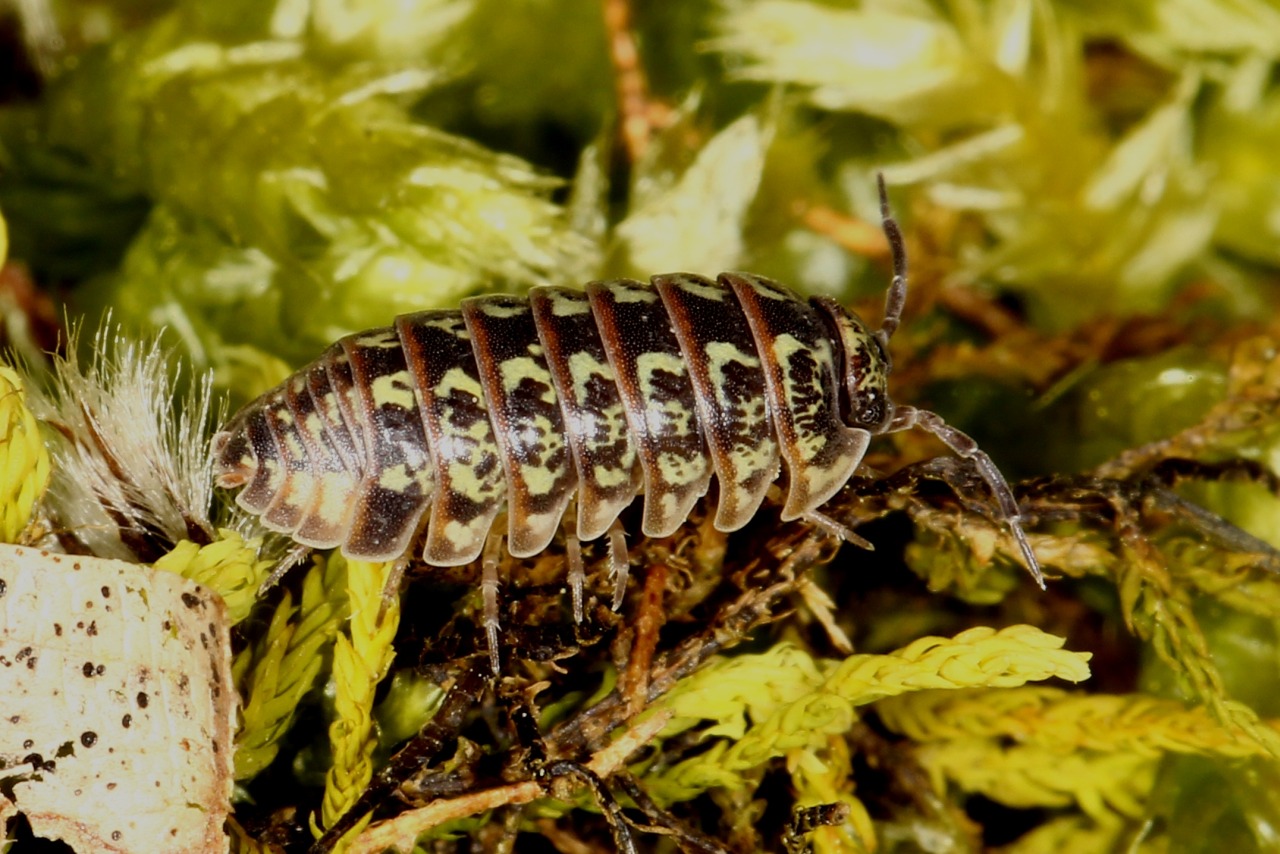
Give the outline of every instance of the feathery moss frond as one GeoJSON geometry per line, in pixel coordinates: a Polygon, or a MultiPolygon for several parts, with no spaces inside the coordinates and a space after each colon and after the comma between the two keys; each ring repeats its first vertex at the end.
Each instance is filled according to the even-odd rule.
{"type": "MultiPolygon", "coordinates": [[[[677,176],[664,173],[661,157],[662,140],[654,147],[637,181],[637,197],[627,218],[617,225],[615,235],[627,259],[626,269],[630,274],[643,276],[654,270],[720,270],[738,267],[746,249],[743,242],[743,227],[749,205],[756,195],[766,153],[772,133],[756,116],[747,116],[731,124],[706,143],[691,164],[677,176]]],[[[687,130],[682,124],[668,133],[676,140],[687,130]]]]}
{"type": "Polygon", "coordinates": [[[1035,745],[1004,745],[983,740],[962,740],[931,743],[921,747],[916,757],[932,776],[936,790],[945,794],[949,783],[965,793],[982,795],[1010,807],[1027,809],[1077,807],[1099,824],[1113,823],[1117,817],[1138,818],[1154,783],[1159,760],[1142,754],[1083,751],[1067,752],[1035,745]]]}
{"type": "MultiPolygon", "coordinates": [[[[348,635],[338,635],[334,649],[333,678],[336,688],[334,706],[335,716],[329,731],[333,762],[326,777],[325,794],[318,821],[312,817],[312,830],[318,837],[321,828],[331,827],[357,800],[373,776],[372,754],[378,742],[373,716],[375,690],[388,671],[394,656],[392,644],[399,621],[400,609],[398,598],[386,603],[383,596],[393,564],[347,561],[347,590],[351,612],[348,635]]],[[[347,836],[358,834],[368,819],[363,818],[347,836]]]]}
{"type": "Polygon", "coordinates": [[[837,662],[817,662],[796,648],[781,644],[769,653],[721,659],[683,681],[653,707],[675,714],[663,735],[668,737],[710,721],[704,739],[717,739],[707,751],[657,772],[645,781],[653,797],[668,801],[685,800],[713,786],[738,786],[742,773],[790,750],[812,750],[824,744],[826,737],[846,732],[856,720],[855,707],[903,693],[935,688],[1010,687],[1054,677],[1077,681],[1088,678],[1088,654],[1061,650],[1063,641],[1029,626],[1013,626],[997,632],[989,628],[970,629],[953,638],[923,638],[890,655],[854,655],[837,662]]]}
{"type": "Polygon", "coordinates": [[[258,591],[270,572],[272,561],[260,559],[261,542],[257,540],[246,541],[238,532],[222,529],[213,543],[202,547],[188,540],[181,541],[172,551],[155,561],[154,568],[176,573],[205,585],[219,594],[226,603],[229,623],[234,626],[247,618],[258,599],[258,591]]]}
{"type": "MultiPolygon", "coordinates": [[[[1232,760],[1272,756],[1257,732],[1223,724],[1209,708],[1143,695],[1081,695],[1050,687],[1032,686],[1004,691],[921,692],[883,700],[875,708],[886,727],[921,744],[917,755],[941,793],[951,784],[968,793],[981,793],[1007,805],[1020,808],[1077,806],[1102,828],[1113,827],[1119,817],[1136,818],[1142,814],[1162,759],[1171,754],[1203,755],[1232,760]]],[[[1233,720],[1256,718],[1248,708],[1233,703],[1233,720]]],[[[1257,724],[1273,735],[1280,733],[1280,721],[1257,724]]]]}
{"type": "Polygon", "coordinates": [[[243,781],[253,778],[275,759],[282,737],[288,732],[300,701],[311,690],[322,671],[334,640],[350,612],[345,589],[346,563],[340,556],[317,558],[303,580],[300,605],[295,606],[290,592],[284,593],[272,616],[266,631],[257,642],[236,656],[233,671],[243,699],[242,725],[236,740],[236,779],[243,781]]]}
{"type": "MultiPolygon", "coordinates": [[[[877,714],[889,729],[921,742],[972,738],[1009,739],[1018,743],[1055,746],[1065,752],[1083,750],[1132,752],[1155,758],[1169,752],[1241,758],[1269,755],[1255,740],[1225,726],[1203,706],[1190,706],[1179,701],[1143,695],[1085,695],[1045,686],[1031,686],[1004,691],[976,690],[945,692],[923,692],[887,699],[876,705],[877,714]]],[[[1280,732],[1280,721],[1265,724],[1280,732]]]]}
{"type": "MultiPolygon", "coordinates": [[[[227,346],[246,345],[297,363],[345,332],[377,326],[399,312],[455,305],[459,298],[501,282],[518,287],[579,279],[595,267],[592,246],[569,229],[562,208],[548,198],[561,182],[521,160],[414,120],[401,101],[438,84],[441,74],[432,69],[362,63],[335,66],[307,53],[303,43],[287,39],[254,42],[246,27],[225,27],[193,7],[181,6],[148,27],[121,36],[112,50],[88,51],[42,102],[37,146],[82,156],[129,190],[155,203],[111,288],[97,288],[84,308],[112,305],[120,321],[145,328],[168,327],[197,359],[197,368],[228,368],[227,346]]],[[[17,134],[3,143],[21,148],[34,142],[17,134]]]]}

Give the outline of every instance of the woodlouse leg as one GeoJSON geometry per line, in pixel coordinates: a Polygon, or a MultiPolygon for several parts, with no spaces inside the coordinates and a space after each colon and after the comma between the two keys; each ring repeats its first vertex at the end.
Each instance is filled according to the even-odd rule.
{"type": "Polygon", "coordinates": [[[260,584],[256,595],[260,598],[279,582],[288,571],[303,561],[313,550],[309,547],[294,543],[275,565],[265,580],[260,584]]]}
{"type": "Polygon", "coordinates": [[[893,266],[893,277],[892,282],[886,294],[886,302],[881,328],[874,334],[887,351],[888,342],[898,327],[905,302],[907,291],[907,261],[904,240],[899,226],[890,211],[886,187],[883,174],[877,173],[877,181],[883,230],[890,246],[893,266]]]}
{"type": "Polygon", "coordinates": [[[412,552],[408,551],[395,560],[388,574],[382,593],[382,598],[377,620],[380,625],[390,605],[399,595],[401,583],[408,566],[412,559],[412,552]]]}
{"type": "Polygon", "coordinates": [[[416,550],[420,550],[420,545],[426,535],[430,514],[425,512],[418,522],[410,547],[406,552],[396,559],[385,582],[377,622],[381,623],[391,603],[399,596],[401,584],[408,567],[412,561],[416,550]]]}
{"type": "Polygon", "coordinates": [[[580,542],[574,534],[566,534],[566,554],[568,569],[567,578],[571,593],[575,623],[581,623],[584,618],[583,605],[585,574],[580,542]]]}
{"type": "Polygon", "coordinates": [[[621,524],[616,519],[608,531],[609,541],[609,556],[611,564],[611,575],[614,581],[614,593],[611,608],[616,612],[621,608],[625,594],[629,573],[629,556],[625,538],[625,532],[621,524]]]}
{"type": "Polygon", "coordinates": [[[482,572],[481,589],[483,601],[483,624],[489,648],[490,663],[495,676],[500,676],[499,634],[500,622],[498,604],[499,583],[498,570],[503,544],[503,536],[499,533],[492,533],[486,543],[482,559],[482,572]]]}
{"type": "Polygon", "coordinates": [[[991,459],[969,435],[947,424],[937,413],[908,406],[898,406],[892,421],[884,432],[897,432],[920,426],[938,438],[960,457],[971,462],[992,491],[1002,519],[1008,526],[1017,543],[1027,567],[1042,590],[1046,585],[1042,570],[1022,526],[1020,509],[1009,484],[991,459]]]}
{"type": "Polygon", "coordinates": [[[859,535],[850,527],[816,510],[811,510],[802,515],[800,518],[819,528],[832,537],[870,551],[874,551],[874,544],[859,535]]]}

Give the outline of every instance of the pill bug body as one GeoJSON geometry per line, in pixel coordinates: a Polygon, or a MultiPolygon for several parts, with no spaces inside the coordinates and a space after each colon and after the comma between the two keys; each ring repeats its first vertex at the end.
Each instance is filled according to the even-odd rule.
{"type": "Polygon", "coordinates": [[[577,538],[597,540],[636,497],[643,494],[643,532],[659,538],[677,530],[716,476],[719,498],[715,526],[737,531],[753,517],[785,464],[788,490],[782,518],[794,519],[817,509],[845,483],[862,460],[871,434],[885,426],[890,408],[880,405],[875,421],[846,424],[840,414],[859,404],[849,393],[885,402],[886,357],[875,335],[832,300],[807,301],[762,276],[725,273],[714,281],[687,273],[594,283],[583,290],[537,287],[525,298],[489,296],[466,299],[460,309],[403,314],[390,326],[348,336],[276,388],[243,408],[214,439],[218,484],[243,487],[236,500],[270,527],[314,548],[340,547],[349,558],[384,561],[402,555],[425,522],[424,562],[441,567],[477,559],[500,509],[507,508],[507,548],[518,558],[545,550],[575,496],[577,538]],[[856,383],[840,385],[846,365],[857,370],[856,383]]]}
{"type": "MultiPolygon", "coordinates": [[[[1043,576],[1020,522],[1018,503],[997,467],[972,439],[931,412],[894,404],[887,394],[891,339],[906,299],[906,252],[880,180],[883,227],[893,253],[894,274],[881,326],[874,331],[830,298],[805,299],[761,276],[724,272],[715,281],[684,273],[590,283],[583,291],[557,287],[535,287],[527,297],[485,296],[464,300],[460,308],[402,315],[391,326],[347,336],[275,389],[247,405],[213,438],[217,484],[241,490],[236,501],[272,528],[314,548],[340,547],[349,558],[378,561],[401,557],[425,526],[423,561],[436,566],[463,565],[479,558],[500,510],[506,509],[508,550],[518,559],[546,549],[576,497],[576,537],[569,554],[576,615],[581,613],[581,561],[575,542],[596,540],[610,530],[610,544],[622,543],[614,523],[622,510],[643,494],[642,532],[658,538],[675,533],[715,477],[719,486],[715,526],[726,533],[747,525],[785,466],[784,522],[803,517],[853,542],[868,543],[817,510],[854,475],[873,435],[921,426],[970,463],[992,490],[998,517],[1008,526],[1030,571],[1043,588],[1043,576]]],[[[496,568],[485,561],[486,613],[496,670],[496,568]]],[[[615,550],[615,608],[619,602],[626,563],[615,550]]]]}

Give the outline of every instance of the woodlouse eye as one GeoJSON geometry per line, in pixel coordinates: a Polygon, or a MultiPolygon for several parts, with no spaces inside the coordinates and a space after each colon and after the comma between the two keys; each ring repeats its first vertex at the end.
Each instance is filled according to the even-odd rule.
{"type": "Polygon", "coordinates": [[[868,430],[872,432],[879,432],[890,419],[891,411],[887,395],[878,389],[870,389],[862,392],[854,399],[851,414],[854,425],[868,430]]]}

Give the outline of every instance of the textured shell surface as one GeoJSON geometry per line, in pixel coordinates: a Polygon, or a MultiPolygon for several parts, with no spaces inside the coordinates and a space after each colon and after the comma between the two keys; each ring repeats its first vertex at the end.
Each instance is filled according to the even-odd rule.
{"type": "Polygon", "coordinates": [[[872,434],[884,428],[887,415],[865,401],[889,408],[885,387],[889,357],[861,322],[831,300],[805,300],[779,284],[755,275],[726,273],[713,280],[679,272],[650,279],[593,282],[582,291],[558,287],[535,287],[527,297],[487,296],[466,299],[459,308],[398,316],[392,326],[346,336],[279,386],[240,410],[213,439],[218,485],[241,490],[235,500],[269,527],[317,549],[339,547],[350,559],[389,560],[403,555],[420,535],[426,564],[460,565],[477,559],[501,510],[506,509],[508,550],[518,558],[545,550],[576,497],[576,536],[585,542],[602,537],[625,507],[643,495],[642,532],[665,537],[679,528],[715,477],[718,489],[716,528],[729,532],[747,525],[786,465],[785,521],[813,512],[845,484],[861,461],[872,434]]]}

